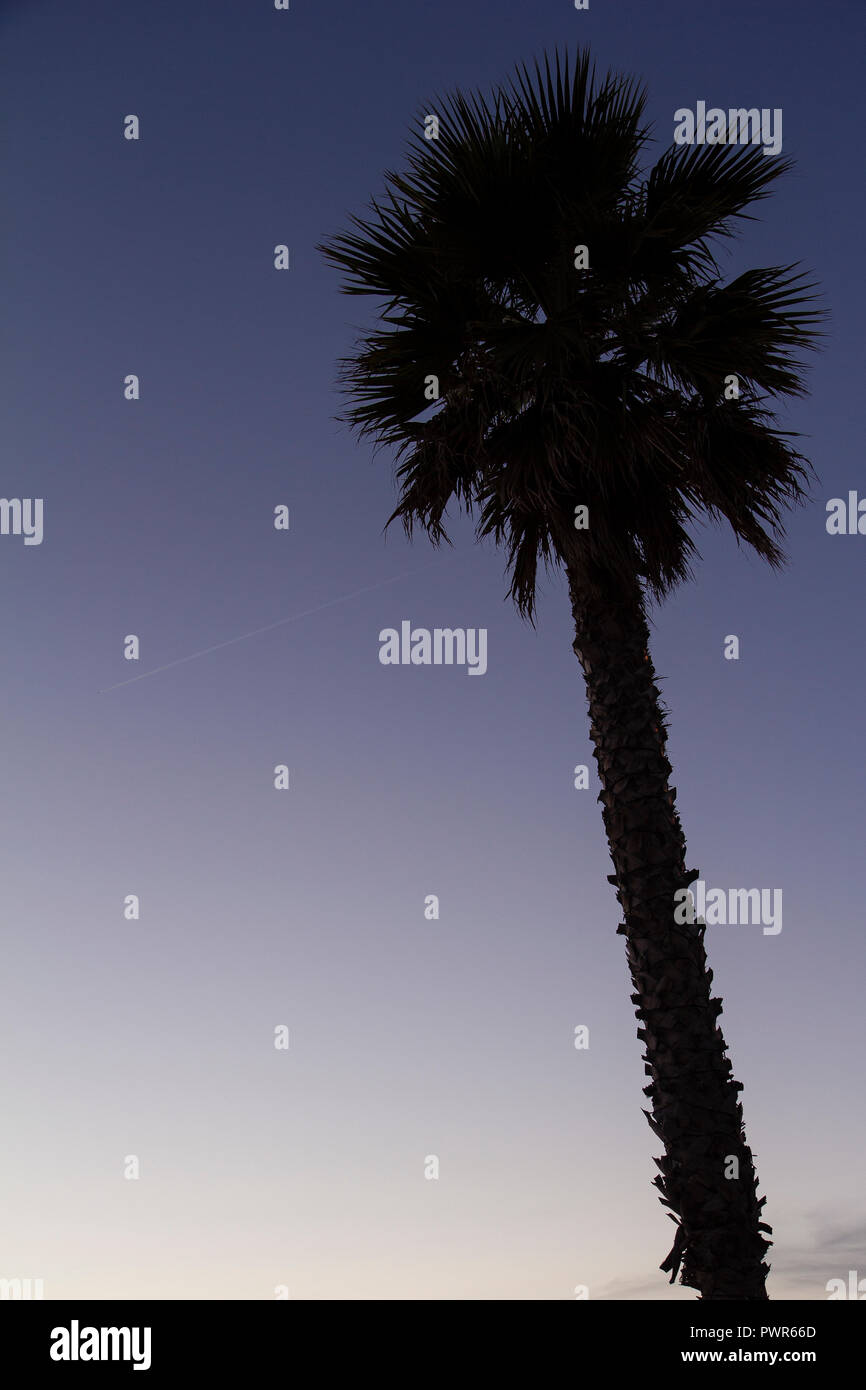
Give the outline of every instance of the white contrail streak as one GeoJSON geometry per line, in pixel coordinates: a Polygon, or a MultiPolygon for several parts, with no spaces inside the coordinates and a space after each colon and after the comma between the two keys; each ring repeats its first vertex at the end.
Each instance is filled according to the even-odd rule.
{"type": "Polygon", "coordinates": [[[370,591],[422,572],[431,566],[428,565],[375,583],[298,613],[183,657],[126,680],[105,688],[97,693],[107,693],[111,691],[147,678],[262,633],[304,618],[370,591]]]}

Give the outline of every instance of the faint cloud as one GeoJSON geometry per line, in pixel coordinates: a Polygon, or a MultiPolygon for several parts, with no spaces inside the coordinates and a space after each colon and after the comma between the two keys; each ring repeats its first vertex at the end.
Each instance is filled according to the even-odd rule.
{"type": "Polygon", "coordinates": [[[798,1245],[781,1245],[770,1252],[772,1268],[769,1284],[771,1296],[778,1298],[827,1299],[826,1284],[832,1278],[847,1279],[848,1270],[858,1270],[860,1278],[866,1278],[866,1215],[858,1214],[847,1218],[813,1214],[809,1219],[812,1228],[806,1240],[798,1245]]]}
{"type": "MultiPolygon", "coordinates": [[[[803,1301],[826,1300],[826,1283],[835,1277],[847,1280],[848,1270],[857,1270],[860,1278],[866,1278],[866,1213],[849,1217],[812,1213],[807,1217],[808,1233],[802,1242],[772,1245],[767,1257],[771,1267],[767,1288],[771,1298],[803,1301]]],[[[660,1271],[656,1278],[636,1279],[618,1277],[590,1289],[590,1296],[597,1300],[648,1301],[697,1300],[698,1293],[679,1284],[671,1285],[660,1271]]]]}

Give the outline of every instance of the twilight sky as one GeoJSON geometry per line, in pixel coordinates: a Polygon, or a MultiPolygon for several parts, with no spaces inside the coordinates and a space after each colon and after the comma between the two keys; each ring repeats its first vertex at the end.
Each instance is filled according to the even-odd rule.
{"type": "Polygon", "coordinates": [[[335,361],[374,314],[373,302],[346,298],[314,247],[381,188],[381,171],[400,166],[408,126],[454,86],[486,88],[546,48],[589,42],[599,67],[637,73],[648,83],[657,157],[672,141],[675,109],[707,105],[783,108],[783,150],[798,162],[724,260],[727,272],[800,260],[820,278],[833,319],[805,399],[785,415],[820,474],[811,505],[790,515],[788,571],[775,576],[723,532],[701,531],[697,580],[654,614],[653,654],[671,716],[670,750],[689,856],[710,886],[782,889],[784,927],[709,926],[706,941],[774,1242],[771,1296],[823,1299],[827,1279],[866,1272],[862,1017],[863,569],[866,537],[826,534],[825,502],[866,486],[862,462],[864,354],[861,0],[698,3],[546,0],[524,5],[293,0],[288,14],[266,0],[117,4],[115,0],[4,0],[0,8],[0,129],[4,184],[3,497],[44,498],[43,544],[0,535],[2,614],[3,1115],[0,1277],[42,1277],[46,1298],[271,1298],[280,1284],[295,1298],[571,1299],[580,1283],[596,1298],[696,1297],[657,1272],[674,1234],[651,1185],[658,1145],[641,1113],[645,1080],[588,736],[585,695],[562,582],[545,584],[535,632],[505,602],[504,558],[457,520],[452,552],[381,529],[395,502],[390,462],[336,423],[335,361]],[[381,666],[378,633],[401,624],[488,629],[487,668],[381,666]],[[274,244],[290,246],[291,270],[273,269],[274,244]],[[573,789],[577,763],[589,763],[591,791],[573,789]],[[141,400],[123,400],[126,374],[140,376],[141,400]],[[125,635],[139,635],[141,660],[123,660],[125,635]],[[723,659],[725,635],[740,636],[740,661],[723,659]],[[274,790],[274,765],[290,767],[290,790],[274,790]],[[290,507],[290,531],[273,530],[276,505],[290,507]],[[140,920],[124,920],[126,895],[140,895],[140,920]],[[127,114],[140,117],[141,139],[122,138],[127,114]],[[439,921],[424,920],[426,895],[440,896],[439,921]],[[589,1026],[590,1049],[574,1050],[576,1025],[589,1026]],[[425,1180],[425,1156],[439,1156],[439,1181],[425,1180]],[[128,1154],[141,1161],[138,1181],[123,1178],[128,1154]],[[274,1049],[279,1024],[290,1028],[289,1050],[274,1049]]]}

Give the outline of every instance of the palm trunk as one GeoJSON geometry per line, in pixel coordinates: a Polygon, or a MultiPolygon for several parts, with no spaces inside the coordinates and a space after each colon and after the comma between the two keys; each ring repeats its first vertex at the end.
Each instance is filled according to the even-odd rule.
{"type": "Polygon", "coordinates": [[[617,930],[625,935],[640,1037],[645,1046],[649,1122],[666,1150],[654,1182],[678,1223],[674,1246],[661,1268],[675,1278],[682,1263],[681,1283],[699,1290],[703,1299],[766,1299],[764,1255],[770,1244],[761,1233],[772,1229],[763,1223],[751,1151],[746,1144],[738,1091],[717,1019],[722,1001],[711,997],[712,971],[707,968],[703,925],[674,922],[675,893],[699,876],[685,866],[685,842],[669,778],[664,715],[648,650],[649,635],[641,588],[591,597],[573,574],[570,584],[576,634],[574,648],[586,677],[593,744],[602,788],[603,817],[615,873],[612,877],[625,920],[617,930]]]}

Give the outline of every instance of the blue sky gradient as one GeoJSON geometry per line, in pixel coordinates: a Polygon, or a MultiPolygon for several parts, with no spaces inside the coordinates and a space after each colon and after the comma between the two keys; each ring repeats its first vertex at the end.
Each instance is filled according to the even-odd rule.
{"type": "Polygon", "coordinates": [[[863,11],[858,3],[615,3],[412,3],[189,3],[4,3],[0,20],[6,264],[3,496],[44,498],[44,543],[1,536],[4,972],[2,1277],[42,1276],[48,1298],[270,1298],[281,1284],[295,1297],[551,1299],[693,1297],[657,1272],[674,1234],[651,1185],[657,1145],[641,1113],[644,1076],[588,734],[586,702],[562,580],[544,581],[536,631],[505,600],[504,558],[456,519],[452,552],[381,529],[395,502],[391,464],[339,426],[335,368],[374,306],[346,298],[314,247],[382,188],[382,170],[399,167],[410,124],[454,86],[487,88],[545,49],[589,43],[598,64],[645,78],[658,155],[671,143],[675,109],[697,103],[783,108],[785,150],[798,164],[724,257],[725,273],[800,260],[819,277],[833,318],[805,399],[784,413],[820,475],[811,504],[790,515],[787,572],[775,575],[721,531],[701,530],[696,580],[653,614],[653,655],[671,713],[670,752],[691,864],[710,885],[782,888],[785,926],[777,937],[749,925],[708,928],[708,950],[774,1242],[771,1295],[821,1300],[828,1279],[866,1270],[862,1053],[863,537],[826,534],[825,502],[866,486],[863,467],[863,11]],[[417,626],[487,628],[488,672],[380,665],[378,633],[407,619],[417,626]],[[291,271],[273,270],[274,244],[291,247],[291,271]],[[123,400],[126,373],[140,375],[141,401],[123,400]],[[140,116],[141,140],[123,140],[125,114],[140,116]],[[141,661],[122,659],[128,633],[141,637],[141,661]],[[577,763],[590,764],[590,791],[572,788],[577,763]],[[723,660],[726,634],[740,635],[740,661],[723,660]],[[290,766],[290,791],[274,791],[273,767],[290,766]],[[128,893],[140,894],[141,920],[123,920],[128,893]],[[278,503],[292,510],[288,533],[271,526],[278,503]],[[141,1179],[123,1180],[127,1154],[140,1156],[141,1179]],[[424,898],[440,895],[440,920],[424,920],[424,898]],[[290,1027],[289,1051],[273,1049],[276,1025],[290,1027]],[[440,1157],[439,1182],[424,1180],[427,1154],[440,1157]],[[590,1049],[573,1049],[576,1025],[590,1027],[590,1049]]]}

